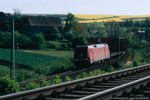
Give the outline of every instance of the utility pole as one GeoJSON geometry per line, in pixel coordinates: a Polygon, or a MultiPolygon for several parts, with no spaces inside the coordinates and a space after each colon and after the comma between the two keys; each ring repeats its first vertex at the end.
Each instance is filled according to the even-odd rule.
{"type": "Polygon", "coordinates": [[[118,37],[119,41],[118,39],[119,43],[119,51],[118,49],[119,53],[119,62],[120,60],[120,34],[119,25],[118,27],[118,37]]]}
{"type": "MultiPolygon", "coordinates": [[[[145,55],[147,52],[147,48],[146,47],[147,43],[146,34],[147,29],[146,31],[143,31],[145,39],[145,55]]],[[[145,62],[146,62],[145,59],[146,60],[144,56],[144,61],[145,62]]]]}
{"type": "Polygon", "coordinates": [[[14,17],[12,20],[12,30],[11,39],[12,43],[11,46],[11,64],[10,73],[10,77],[15,80],[15,43],[14,30],[14,17]]]}

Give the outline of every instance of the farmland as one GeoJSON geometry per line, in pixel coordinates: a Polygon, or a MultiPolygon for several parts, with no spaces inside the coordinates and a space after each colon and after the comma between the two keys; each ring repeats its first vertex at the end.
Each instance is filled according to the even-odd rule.
{"type": "MultiPolygon", "coordinates": [[[[102,23],[106,22],[110,22],[112,21],[121,22],[126,20],[130,20],[130,19],[134,21],[142,21],[146,19],[146,18],[150,18],[150,15],[98,15],[82,14],[74,14],[76,20],[80,23],[86,23],[91,24],[93,23],[101,26],[105,25],[102,23]]],[[[44,15],[44,14],[41,16],[46,16],[59,17],[61,20],[63,24],[65,24],[65,20],[67,15],[65,14],[48,14],[44,15]]],[[[31,15],[30,16],[37,16],[41,14],[33,15],[35,14],[31,15]]],[[[29,16],[30,15],[23,15],[25,16],[29,16]]]]}
{"type": "Polygon", "coordinates": [[[127,19],[129,20],[132,19],[134,21],[141,21],[147,19],[145,18],[150,18],[150,15],[133,15],[135,16],[127,15],[91,15],[79,14],[75,14],[75,16],[79,23],[94,23],[103,22],[107,22],[114,21],[119,22],[123,21],[127,19]]]}
{"type": "Polygon", "coordinates": [[[24,52],[29,52],[33,53],[46,55],[60,57],[67,57],[65,56],[69,57],[73,56],[73,51],[68,51],[70,52],[65,51],[61,51],[57,50],[58,51],[54,50],[20,50],[24,52]]]}
{"type": "MultiPolygon", "coordinates": [[[[26,69],[35,71],[36,73],[43,74],[49,74],[55,71],[57,67],[58,68],[62,66],[60,65],[66,64],[65,63],[65,60],[70,58],[73,57],[73,51],[65,51],[49,50],[16,50],[15,55],[16,64],[20,64],[24,66],[23,67],[19,67],[19,69],[26,69]],[[59,66],[58,64],[57,62],[59,62],[59,66]],[[53,66],[56,65],[58,66],[53,66]],[[63,61],[63,64],[62,63],[63,61]],[[56,68],[53,68],[54,67],[56,68]]],[[[3,61],[9,62],[10,60],[10,50],[8,49],[0,49],[0,60],[3,61]]],[[[2,70],[1,71],[4,69],[5,70],[6,70],[5,66],[9,67],[9,63],[8,65],[4,66],[1,65],[2,70]]],[[[66,69],[68,68],[64,68],[64,70],[66,69]]],[[[63,67],[65,67],[64,65],[63,67]]],[[[17,68],[17,65],[16,66],[17,68]]]]}

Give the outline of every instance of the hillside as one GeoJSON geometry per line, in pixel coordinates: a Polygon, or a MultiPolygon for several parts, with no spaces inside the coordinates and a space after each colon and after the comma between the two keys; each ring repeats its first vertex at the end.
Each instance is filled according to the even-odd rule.
{"type": "MultiPolygon", "coordinates": [[[[104,25],[101,23],[106,22],[114,21],[119,22],[127,20],[140,21],[142,21],[146,19],[146,18],[150,18],[150,15],[98,15],[82,14],[74,14],[76,18],[76,20],[80,23],[98,23],[98,25],[104,25]]],[[[64,23],[66,18],[67,14],[66,15],[64,14],[42,14],[44,15],[38,14],[34,15],[30,14],[22,14],[25,16],[44,16],[59,17],[61,19],[62,23],[64,23]]]]}
{"type": "Polygon", "coordinates": [[[150,18],[150,15],[138,15],[134,16],[128,15],[89,15],[79,14],[75,14],[76,19],[77,17],[78,22],[83,23],[88,23],[103,22],[108,22],[116,20],[114,21],[119,22],[127,20],[140,21],[147,19],[145,18],[150,18]]]}

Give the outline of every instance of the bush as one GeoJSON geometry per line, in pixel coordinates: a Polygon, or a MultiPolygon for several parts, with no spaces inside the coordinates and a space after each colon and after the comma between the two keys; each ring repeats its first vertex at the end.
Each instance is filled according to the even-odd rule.
{"type": "Polygon", "coordinates": [[[136,60],[133,62],[133,66],[137,67],[138,66],[142,65],[142,63],[136,60]]]}
{"type": "Polygon", "coordinates": [[[46,44],[48,48],[59,50],[67,50],[68,48],[68,47],[67,43],[64,43],[56,41],[47,41],[46,44]]]}
{"type": "Polygon", "coordinates": [[[47,41],[46,43],[48,48],[54,49],[58,50],[59,48],[61,43],[56,41],[47,41]]]}
{"type": "Polygon", "coordinates": [[[5,77],[10,76],[9,73],[9,68],[5,66],[4,67],[0,65],[0,69],[1,67],[0,72],[0,77],[5,77]]]}
{"type": "Polygon", "coordinates": [[[44,35],[46,40],[55,40],[53,41],[58,40],[62,37],[61,36],[60,32],[58,28],[58,27],[52,27],[51,30],[50,30],[46,32],[45,33],[44,35]]]}
{"type": "Polygon", "coordinates": [[[117,70],[113,68],[115,67],[110,66],[112,67],[108,68],[108,72],[113,72],[117,70]]]}
{"type": "Polygon", "coordinates": [[[39,74],[34,71],[22,69],[17,69],[16,72],[16,80],[19,82],[21,82],[29,80],[36,79],[40,77],[44,77],[43,76],[42,74],[39,74]]]}
{"type": "Polygon", "coordinates": [[[72,47],[74,48],[79,45],[80,46],[81,45],[85,45],[86,41],[86,38],[80,34],[77,34],[77,36],[76,34],[72,40],[72,47]]]}
{"type": "Polygon", "coordinates": [[[68,45],[65,43],[64,43],[60,45],[59,49],[62,50],[68,50],[68,45]]]}
{"type": "Polygon", "coordinates": [[[38,88],[40,87],[40,84],[33,82],[29,83],[26,87],[26,91],[27,90],[38,88]]]}
{"type": "Polygon", "coordinates": [[[52,74],[52,72],[55,73],[61,72],[71,69],[73,65],[73,61],[72,58],[59,58],[59,59],[53,62],[50,67],[51,67],[51,71],[50,74],[52,74]]]}
{"type": "Polygon", "coordinates": [[[87,73],[85,72],[84,71],[81,75],[82,78],[84,78],[88,77],[87,73]]]}
{"type": "Polygon", "coordinates": [[[4,95],[12,93],[19,92],[19,86],[17,82],[8,78],[9,77],[2,77],[4,78],[0,78],[0,95],[4,95]]]}
{"type": "Polygon", "coordinates": [[[16,46],[19,46],[19,48],[24,49],[29,49],[30,47],[31,41],[30,37],[29,37],[24,34],[20,34],[22,33],[15,32],[15,40],[16,46]]]}
{"type": "Polygon", "coordinates": [[[61,80],[60,76],[57,75],[55,76],[51,79],[52,81],[51,80],[52,83],[50,84],[57,84],[62,83],[62,78],[61,80]]]}
{"type": "Polygon", "coordinates": [[[39,34],[36,34],[31,37],[31,41],[32,49],[41,49],[46,48],[46,40],[44,38],[42,33],[37,33],[39,34]]]}
{"type": "Polygon", "coordinates": [[[71,81],[71,78],[68,76],[65,77],[65,82],[71,81]]]}
{"type": "Polygon", "coordinates": [[[40,87],[44,87],[49,85],[48,81],[45,80],[47,79],[43,79],[41,83],[40,87]]]}
{"type": "Polygon", "coordinates": [[[4,32],[0,31],[0,46],[6,48],[10,48],[11,47],[11,43],[10,45],[11,41],[10,43],[11,39],[11,33],[9,32],[4,32]]]}

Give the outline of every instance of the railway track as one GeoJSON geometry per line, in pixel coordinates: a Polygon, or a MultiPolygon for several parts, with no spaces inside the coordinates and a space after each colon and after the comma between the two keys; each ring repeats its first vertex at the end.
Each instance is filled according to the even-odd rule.
{"type": "MultiPolygon", "coordinates": [[[[72,70],[57,74],[52,75],[45,77],[44,79],[49,80],[55,76],[56,76],[56,75],[61,77],[63,79],[67,76],[68,76],[72,79],[73,79],[78,75],[84,72],[89,73],[91,71],[98,69],[102,69],[102,70],[106,69],[111,65],[117,62],[119,61],[117,60],[124,59],[127,55],[128,57],[128,52],[125,53],[121,55],[120,54],[120,58],[118,57],[111,60],[103,64],[97,65],[94,67],[81,69],[79,70],[74,71],[76,70],[72,70]]],[[[38,79],[25,82],[20,83],[19,85],[20,87],[24,87],[30,83],[33,82],[40,83],[43,79],[44,78],[42,78],[38,79]]]]}
{"type": "MultiPolygon", "coordinates": [[[[105,94],[109,95],[108,90],[113,90],[114,93],[118,93],[117,94],[117,96],[122,96],[122,94],[128,95],[123,92],[120,92],[119,88],[125,89],[126,88],[122,86],[127,86],[132,83],[132,87],[133,85],[133,84],[138,87],[135,83],[139,80],[145,79],[146,81],[145,77],[148,77],[148,79],[150,79],[149,76],[150,70],[150,64],[146,65],[137,67],[111,73],[100,75],[88,78],[86,78],[69,82],[64,83],[50,86],[36,89],[31,90],[13,94],[0,97],[0,100],[65,100],[72,99],[70,100],[76,99],[74,100],[79,99],[84,100],[91,99],[89,100],[98,99],[98,100],[101,98],[97,96],[101,93],[105,93],[103,96],[107,95],[105,94]],[[92,94],[94,95],[91,95],[92,94]],[[93,97],[94,96],[96,97],[93,97]]],[[[106,99],[101,99],[104,100],[108,100],[106,99]]],[[[128,89],[127,87],[127,91],[129,91],[128,89]]],[[[141,83],[144,82],[143,80],[141,83]]],[[[107,99],[109,100],[111,98],[107,99]]],[[[112,95],[115,96],[116,96],[116,95],[112,95]]],[[[144,84],[143,86],[145,86],[144,84]]]]}
{"type": "Polygon", "coordinates": [[[120,86],[106,90],[107,91],[98,92],[100,93],[95,94],[79,99],[80,100],[150,100],[150,76],[137,80],[134,81],[120,86]]]}

